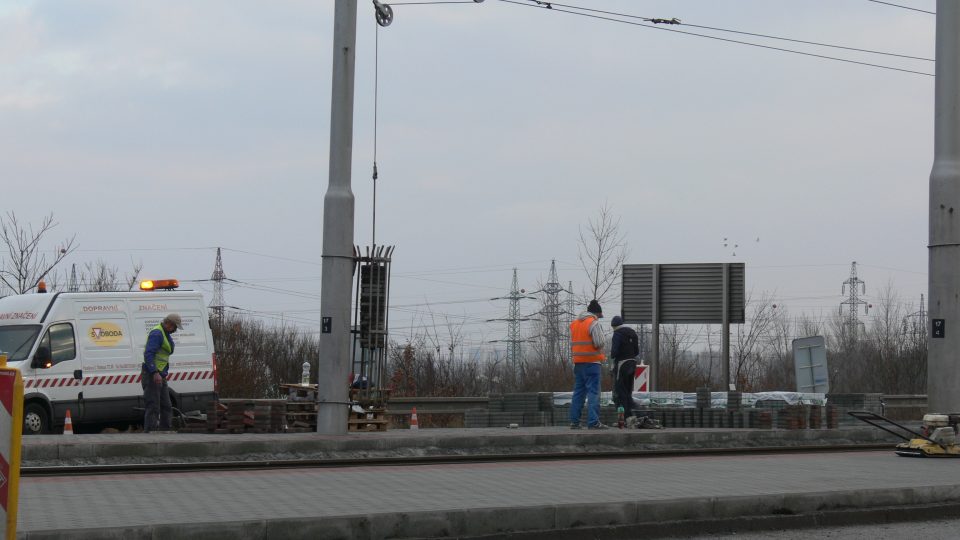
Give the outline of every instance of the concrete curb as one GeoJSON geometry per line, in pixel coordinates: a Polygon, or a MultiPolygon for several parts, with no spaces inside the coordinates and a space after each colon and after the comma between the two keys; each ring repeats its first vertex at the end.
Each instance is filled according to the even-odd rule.
{"type": "Polygon", "coordinates": [[[723,530],[759,530],[788,527],[808,527],[921,519],[925,516],[946,517],[960,515],[960,485],[942,485],[925,487],[816,492],[777,495],[691,498],[657,501],[597,503],[570,505],[548,505],[514,508],[485,508],[422,512],[406,512],[289,519],[155,525],[136,527],[35,531],[17,534],[17,538],[25,540],[92,539],[156,540],[169,538],[206,540],[227,539],[235,540],[298,539],[325,540],[353,539],[448,538],[452,537],[537,539],[582,538],[586,535],[607,538],[627,538],[705,534],[723,530]]]}
{"type": "Polygon", "coordinates": [[[614,430],[599,432],[574,432],[561,428],[532,428],[522,431],[490,428],[465,430],[424,430],[414,435],[396,433],[329,436],[309,434],[235,435],[201,435],[193,434],[41,436],[23,439],[22,466],[158,463],[178,463],[194,461],[252,461],[256,460],[381,458],[411,456],[527,455],[546,453],[581,453],[591,451],[621,451],[709,449],[773,447],[798,448],[813,446],[837,446],[900,442],[897,438],[873,428],[803,430],[681,429],[658,431],[636,430],[614,430]]]}

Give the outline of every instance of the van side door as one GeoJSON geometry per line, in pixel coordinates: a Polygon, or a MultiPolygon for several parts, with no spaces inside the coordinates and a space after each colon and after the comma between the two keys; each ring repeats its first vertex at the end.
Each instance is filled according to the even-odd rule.
{"type": "Polygon", "coordinates": [[[80,397],[83,390],[82,383],[78,377],[81,373],[81,363],[78,356],[75,327],[71,320],[51,323],[38,342],[37,350],[45,349],[50,354],[48,363],[35,369],[36,378],[31,389],[43,393],[50,400],[53,410],[53,425],[62,425],[67,409],[70,408],[72,418],[78,421],[83,420],[83,410],[79,407],[80,397]]]}
{"type": "Polygon", "coordinates": [[[143,413],[136,410],[142,391],[140,381],[140,368],[141,362],[133,352],[128,321],[124,313],[100,313],[93,314],[82,313],[77,321],[83,369],[84,406],[87,420],[102,422],[129,422],[141,417],[143,413]]]}

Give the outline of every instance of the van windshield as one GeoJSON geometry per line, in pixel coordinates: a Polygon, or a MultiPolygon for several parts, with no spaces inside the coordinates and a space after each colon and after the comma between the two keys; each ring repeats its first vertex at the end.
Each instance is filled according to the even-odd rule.
{"type": "Polygon", "coordinates": [[[41,329],[41,325],[11,325],[9,326],[0,326],[0,351],[8,353],[8,362],[21,361],[26,359],[41,329]]]}

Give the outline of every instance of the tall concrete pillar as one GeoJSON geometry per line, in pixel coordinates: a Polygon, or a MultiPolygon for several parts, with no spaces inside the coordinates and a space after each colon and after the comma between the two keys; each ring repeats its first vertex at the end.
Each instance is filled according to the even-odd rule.
{"type": "Polygon", "coordinates": [[[929,308],[930,328],[928,336],[928,378],[927,383],[928,405],[930,412],[960,413],[960,135],[960,34],[960,3],[956,0],[938,0],[936,22],[935,139],[934,160],[929,186],[929,308]]]}
{"type": "Polygon", "coordinates": [[[354,196],[351,189],[351,176],[357,0],[336,0],[334,26],[330,131],[329,182],[324,201],[321,294],[321,318],[320,353],[318,375],[318,400],[317,433],[342,434],[347,432],[348,404],[348,380],[351,363],[350,352],[350,311],[352,286],[354,219],[354,196]]]}

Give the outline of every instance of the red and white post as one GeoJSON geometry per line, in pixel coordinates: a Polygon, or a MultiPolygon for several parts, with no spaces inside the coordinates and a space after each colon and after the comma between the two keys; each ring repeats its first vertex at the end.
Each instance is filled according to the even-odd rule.
{"type": "Polygon", "coordinates": [[[7,354],[0,351],[0,509],[5,526],[5,539],[14,540],[16,536],[18,492],[21,455],[21,443],[23,416],[23,382],[19,370],[7,367],[7,354]]]}
{"type": "Polygon", "coordinates": [[[649,392],[649,382],[650,374],[648,365],[642,362],[636,365],[633,392],[649,392]]]}

